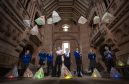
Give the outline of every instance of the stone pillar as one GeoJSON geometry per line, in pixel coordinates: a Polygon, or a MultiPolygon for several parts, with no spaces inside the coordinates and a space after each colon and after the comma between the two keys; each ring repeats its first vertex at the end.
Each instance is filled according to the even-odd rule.
{"type": "Polygon", "coordinates": [[[90,47],[90,35],[89,37],[90,33],[90,26],[89,28],[88,24],[83,24],[85,25],[80,25],[80,50],[82,54],[82,61],[83,69],[84,71],[87,67],[88,69],[89,63],[89,61],[87,55],[89,51],[90,47]]]}
{"type": "Polygon", "coordinates": [[[44,29],[45,27],[44,32],[44,40],[43,49],[45,49],[45,51],[49,53],[51,50],[52,52],[52,45],[53,47],[52,43],[53,45],[52,40],[53,42],[52,38],[53,34],[52,36],[52,25],[47,25],[49,24],[45,25],[44,29]]]}

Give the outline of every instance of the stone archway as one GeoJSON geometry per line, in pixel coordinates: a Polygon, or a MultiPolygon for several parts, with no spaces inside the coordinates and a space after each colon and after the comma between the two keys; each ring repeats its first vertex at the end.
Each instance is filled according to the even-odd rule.
{"type": "Polygon", "coordinates": [[[76,47],[79,47],[79,43],[76,36],[66,35],[62,36],[64,35],[60,35],[60,36],[55,37],[53,41],[53,52],[55,56],[54,57],[55,60],[56,56],[55,52],[56,48],[60,46],[61,47],[62,46],[62,42],[67,41],[70,43],[70,47],[71,59],[72,62],[71,69],[72,70],[76,68],[75,60],[74,55],[73,53],[76,47]]]}

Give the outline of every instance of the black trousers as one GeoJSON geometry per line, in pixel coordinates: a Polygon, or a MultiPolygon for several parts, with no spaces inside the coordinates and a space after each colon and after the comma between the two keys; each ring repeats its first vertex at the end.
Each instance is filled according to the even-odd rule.
{"type": "Polygon", "coordinates": [[[79,59],[76,58],[76,60],[77,72],[78,76],[81,76],[81,66],[82,62],[81,59],[77,58],[79,59]]]}
{"type": "Polygon", "coordinates": [[[60,77],[61,73],[61,68],[62,62],[61,55],[59,55],[56,57],[55,66],[55,70],[56,76],[60,77]]]}
{"type": "Polygon", "coordinates": [[[64,57],[64,62],[65,66],[69,69],[70,72],[70,68],[71,62],[70,57],[64,57]]]}
{"type": "Polygon", "coordinates": [[[42,65],[40,66],[45,65],[44,62],[45,61],[40,59],[39,62],[39,64],[42,65]]]}
{"type": "Polygon", "coordinates": [[[53,62],[47,62],[47,75],[51,74],[49,73],[51,72],[52,75],[53,66],[53,62]],[[50,70],[51,70],[52,71],[50,71],[50,70]]]}
{"type": "Polygon", "coordinates": [[[107,72],[110,72],[112,67],[114,67],[114,63],[112,59],[108,60],[106,60],[107,72]]]}
{"type": "Polygon", "coordinates": [[[19,71],[20,76],[23,76],[24,74],[24,73],[29,65],[30,64],[26,64],[22,63],[21,65],[22,69],[20,73],[19,71]]]}
{"type": "Polygon", "coordinates": [[[92,73],[93,73],[94,68],[96,68],[96,60],[90,60],[90,66],[89,67],[92,73]]]}

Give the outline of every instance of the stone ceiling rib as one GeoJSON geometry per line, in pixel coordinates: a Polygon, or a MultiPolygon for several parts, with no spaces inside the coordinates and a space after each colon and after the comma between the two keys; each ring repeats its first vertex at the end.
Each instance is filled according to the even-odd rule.
{"type": "Polygon", "coordinates": [[[55,11],[53,10],[57,11],[62,18],[73,18],[74,20],[79,18],[80,16],[84,16],[85,17],[88,12],[90,0],[42,0],[42,1],[44,5],[44,7],[43,7],[46,13],[45,12],[46,16],[46,17],[50,17],[52,13],[52,11],[55,11]]]}

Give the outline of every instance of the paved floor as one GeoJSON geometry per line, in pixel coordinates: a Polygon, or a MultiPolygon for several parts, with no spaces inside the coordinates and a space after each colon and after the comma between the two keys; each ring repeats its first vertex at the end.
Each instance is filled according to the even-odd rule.
{"type": "Polygon", "coordinates": [[[4,80],[0,82],[0,84],[129,84],[129,80],[122,80],[124,79],[116,80],[112,79],[98,78],[86,78],[82,77],[84,78],[75,78],[67,80],[66,79],[56,78],[45,78],[41,80],[29,78],[23,78],[25,79],[21,78],[23,79],[19,78],[21,79],[8,80],[4,80]]]}

